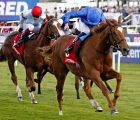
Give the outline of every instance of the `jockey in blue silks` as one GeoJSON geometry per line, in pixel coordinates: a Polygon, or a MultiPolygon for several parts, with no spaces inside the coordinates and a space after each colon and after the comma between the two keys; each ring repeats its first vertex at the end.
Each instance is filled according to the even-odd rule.
{"type": "MultiPolygon", "coordinates": [[[[64,30],[70,29],[69,28],[69,27],[68,23],[70,19],[75,18],[79,18],[79,29],[81,32],[75,39],[74,41],[78,40],[78,38],[86,34],[89,34],[90,32],[90,28],[94,28],[93,27],[101,22],[105,22],[105,17],[101,9],[99,9],[95,7],[92,7],[88,6],[84,8],[83,8],[80,10],[75,10],[68,12],[64,15],[60,18],[62,19],[57,20],[59,21],[61,25],[64,25],[64,30]]],[[[74,44],[71,44],[66,50],[67,53],[69,53],[69,52],[73,47],[74,44]]]]}
{"type": "Polygon", "coordinates": [[[34,6],[32,9],[22,12],[20,16],[20,27],[19,31],[24,30],[24,31],[21,38],[14,46],[20,47],[19,46],[20,44],[28,39],[28,34],[29,36],[30,32],[37,31],[40,29],[42,22],[45,22],[46,21],[46,17],[44,16],[42,16],[42,8],[38,6],[34,6]]]}

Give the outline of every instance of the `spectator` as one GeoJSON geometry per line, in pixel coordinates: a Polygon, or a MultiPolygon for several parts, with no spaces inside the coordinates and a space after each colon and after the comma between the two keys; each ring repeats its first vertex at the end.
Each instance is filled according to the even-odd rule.
{"type": "Polygon", "coordinates": [[[46,7],[45,14],[45,15],[49,13],[48,9],[46,7]]]}
{"type": "Polygon", "coordinates": [[[58,7],[54,7],[54,9],[53,13],[56,13],[54,14],[58,13],[57,8],[58,7]]]}
{"type": "Polygon", "coordinates": [[[122,11],[123,19],[128,16],[127,6],[125,4],[122,9],[122,11]]]}
{"type": "Polygon", "coordinates": [[[65,10],[63,12],[64,14],[68,12],[68,10],[65,6],[65,10]]]}
{"type": "Polygon", "coordinates": [[[62,13],[62,10],[60,6],[58,12],[58,13],[62,13]]]}
{"type": "MultiPolygon", "coordinates": [[[[11,30],[9,26],[8,28],[6,27],[2,29],[2,33],[10,33],[11,30]]],[[[3,26],[7,26],[7,21],[3,21],[3,26]]]]}

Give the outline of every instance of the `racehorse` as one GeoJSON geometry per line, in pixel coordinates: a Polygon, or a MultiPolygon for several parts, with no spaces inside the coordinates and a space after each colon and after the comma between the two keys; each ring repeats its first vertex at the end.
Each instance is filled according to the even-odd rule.
{"type": "Polygon", "coordinates": [[[15,60],[17,60],[22,64],[24,65],[26,72],[26,85],[28,89],[30,98],[31,98],[31,103],[37,103],[37,101],[35,98],[33,91],[35,91],[36,87],[34,81],[34,72],[37,72],[38,86],[39,87],[40,87],[40,82],[45,74],[47,70],[44,69],[43,63],[43,59],[41,55],[37,52],[36,51],[36,47],[42,47],[46,45],[50,45],[50,43],[51,39],[55,39],[60,36],[61,32],[59,29],[60,24],[58,23],[57,19],[53,16],[52,15],[50,16],[47,15],[47,21],[44,23],[43,23],[39,33],[38,34],[34,34],[30,39],[35,39],[33,40],[28,40],[25,44],[23,52],[23,55],[21,56],[18,55],[13,48],[13,44],[12,44],[14,37],[20,33],[16,31],[10,34],[6,39],[0,51],[0,61],[4,61],[6,60],[8,61],[8,65],[11,73],[11,78],[16,87],[16,90],[18,94],[18,96],[17,96],[19,101],[22,101],[23,99],[20,87],[19,86],[17,81],[17,77],[15,71],[14,64],[15,60]]]}
{"type": "Polygon", "coordinates": [[[101,23],[94,27],[94,31],[91,31],[91,35],[86,38],[83,42],[79,50],[78,58],[80,67],[82,72],[82,75],[77,69],[75,65],[76,64],[65,64],[64,61],[70,54],[65,53],[65,50],[67,46],[68,42],[69,42],[74,39],[74,36],[68,35],[64,35],[58,38],[54,45],[46,47],[46,50],[41,48],[37,48],[37,51],[39,51],[41,55],[46,55],[46,57],[50,56],[51,60],[50,69],[51,69],[57,80],[57,86],[56,84],[57,92],[57,98],[59,106],[59,115],[63,115],[62,109],[63,93],[64,82],[69,71],[76,75],[81,76],[84,78],[84,84],[85,82],[84,90],[92,105],[95,109],[95,110],[99,112],[103,110],[95,100],[91,94],[90,81],[90,80],[94,82],[98,87],[106,98],[110,109],[110,113],[113,114],[119,113],[115,107],[117,100],[120,95],[120,86],[122,79],[122,75],[116,71],[112,68],[112,58],[111,53],[110,51],[112,46],[117,50],[119,50],[122,54],[124,56],[128,55],[129,51],[129,47],[126,41],[125,36],[125,31],[121,26],[121,17],[119,17],[117,22],[115,19],[106,19],[106,23],[101,23]],[[114,93],[114,97],[111,101],[108,90],[104,84],[103,83],[103,82],[114,78],[116,78],[117,83],[116,84],[116,88],[114,93]]]}

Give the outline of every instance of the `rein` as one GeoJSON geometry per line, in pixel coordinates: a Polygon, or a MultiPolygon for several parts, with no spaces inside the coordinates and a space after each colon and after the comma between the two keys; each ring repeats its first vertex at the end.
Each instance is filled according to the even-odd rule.
{"type": "Polygon", "coordinates": [[[98,50],[94,47],[93,47],[98,53],[105,54],[109,54],[110,52],[111,51],[107,52],[102,52],[98,50]]]}

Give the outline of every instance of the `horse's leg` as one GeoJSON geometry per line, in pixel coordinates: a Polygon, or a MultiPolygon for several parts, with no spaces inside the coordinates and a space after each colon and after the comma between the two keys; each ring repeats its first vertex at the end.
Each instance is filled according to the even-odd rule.
{"type": "Polygon", "coordinates": [[[93,97],[91,93],[91,80],[85,79],[84,78],[85,87],[84,85],[84,90],[92,105],[95,109],[97,112],[102,112],[103,110],[96,101],[93,97]]]}
{"type": "Polygon", "coordinates": [[[104,82],[110,93],[114,93],[114,92],[107,82],[105,80],[104,82]]]}
{"type": "Polygon", "coordinates": [[[35,103],[37,103],[37,99],[36,101],[33,91],[35,91],[36,87],[35,88],[34,77],[34,71],[30,68],[26,68],[26,83],[29,93],[30,99],[31,97],[31,103],[37,104],[35,103]]]}
{"type": "Polygon", "coordinates": [[[84,82],[80,76],[79,75],[79,79],[82,86],[83,89],[84,87],[84,82]]]}
{"type": "Polygon", "coordinates": [[[60,77],[56,77],[57,79],[56,92],[57,90],[57,98],[59,105],[59,115],[63,115],[62,109],[63,95],[63,88],[65,80],[65,76],[61,77],[60,79],[60,77]]]}
{"type": "Polygon", "coordinates": [[[75,75],[75,87],[76,91],[77,99],[80,99],[79,90],[79,80],[78,76],[75,75]]]}
{"type": "MultiPolygon", "coordinates": [[[[107,82],[105,80],[104,82],[108,89],[110,93],[114,93],[114,92],[107,82]]],[[[90,85],[92,88],[93,82],[93,81],[91,81],[90,85]]]]}
{"type": "Polygon", "coordinates": [[[23,99],[20,87],[18,85],[17,81],[17,77],[15,73],[15,69],[14,65],[15,59],[11,56],[9,57],[8,58],[8,66],[11,73],[11,78],[16,87],[16,91],[18,94],[17,99],[18,97],[18,101],[22,101],[23,99]]]}
{"type": "Polygon", "coordinates": [[[38,71],[37,77],[38,89],[38,94],[41,94],[41,82],[44,76],[47,72],[47,71],[43,69],[44,70],[38,71]]]}
{"type": "MultiPolygon", "coordinates": [[[[109,96],[109,92],[106,86],[104,85],[102,80],[100,76],[100,73],[96,71],[94,72],[93,70],[91,80],[94,81],[95,84],[99,87],[103,94],[106,98],[108,102],[109,108],[110,106],[111,114],[115,114],[118,113],[118,112],[115,107],[109,96]]],[[[116,92],[116,91],[115,90],[115,92],[116,92]]]]}
{"type": "Polygon", "coordinates": [[[103,76],[102,77],[103,80],[105,81],[111,79],[116,78],[117,84],[116,85],[116,89],[114,93],[114,97],[112,101],[114,106],[115,106],[118,98],[120,94],[120,86],[122,78],[121,74],[112,69],[110,71],[103,76]]]}

